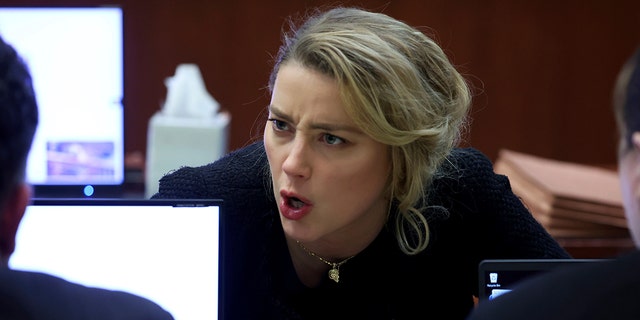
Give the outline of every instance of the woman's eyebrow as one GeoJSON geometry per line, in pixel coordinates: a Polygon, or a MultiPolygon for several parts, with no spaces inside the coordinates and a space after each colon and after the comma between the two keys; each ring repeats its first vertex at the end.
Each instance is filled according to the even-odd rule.
{"type": "Polygon", "coordinates": [[[281,111],[275,106],[271,104],[268,107],[268,111],[275,116],[284,120],[291,123],[294,120],[289,116],[285,114],[285,113],[281,111]]]}
{"type": "MultiPolygon", "coordinates": [[[[307,128],[315,130],[332,131],[343,131],[361,134],[362,130],[352,125],[342,124],[338,123],[320,122],[311,123],[307,128]]],[[[268,107],[269,112],[285,121],[292,123],[293,119],[280,110],[274,105],[270,104],[268,107]]]]}
{"type": "Polygon", "coordinates": [[[358,128],[350,125],[346,125],[333,123],[323,123],[320,122],[316,123],[312,123],[309,127],[312,129],[330,131],[346,131],[356,133],[362,133],[362,131],[358,128]]]}

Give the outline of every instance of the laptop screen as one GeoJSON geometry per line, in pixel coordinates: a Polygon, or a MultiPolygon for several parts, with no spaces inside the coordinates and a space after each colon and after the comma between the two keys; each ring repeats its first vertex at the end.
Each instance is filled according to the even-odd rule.
{"type": "Polygon", "coordinates": [[[115,6],[71,7],[66,6],[52,7],[33,6],[17,7],[1,5],[0,10],[0,35],[8,42],[14,46],[29,67],[39,108],[39,124],[29,156],[27,167],[27,179],[38,197],[112,197],[121,192],[124,181],[124,124],[123,95],[124,87],[123,38],[123,9],[115,6]]]}
{"type": "Polygon", "coordinates": [[[498,259],[494,260],[484,260],[480,263],[478,268],[479,274],[479,301],[490,300],[502,294],[507,293],[515,288],[519,282],[534,275],[560,267],[578,263],[601,261],[601,259],[509,259],[501,260],[498,259]]]}
{"type": "Polygon", "coordinates": [[[105,199],[35,199],[26,211],[18,230],[15,252],[9,261],[12,269],[44,272],[74,282],[89,286],[129,292],[152,300],[171,313],[178,320],[201,319],[218,319],[218,286],[221,200],[149,200],[105,199]]]}

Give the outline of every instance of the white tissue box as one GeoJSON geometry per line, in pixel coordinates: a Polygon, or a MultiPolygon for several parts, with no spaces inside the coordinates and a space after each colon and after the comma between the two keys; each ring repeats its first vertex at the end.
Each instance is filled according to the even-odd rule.
{"type": "Polygon", "coordinates": [[[229,113],[219,113],[212,117],[196,118],[184,118],[168,117],[157,111],[149,120],[147,140],[147,150],[145,176],[145,195],[147,199],[157,192],[159,179],[167,173],[184,166],[200,166],[214,161],[221,157],[227,152],[230,117],[229,113]]]}

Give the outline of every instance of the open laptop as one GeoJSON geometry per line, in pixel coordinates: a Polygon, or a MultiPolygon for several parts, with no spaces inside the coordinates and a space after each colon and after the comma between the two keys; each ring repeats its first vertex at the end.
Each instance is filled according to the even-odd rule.
{"type": "Polygon", "coordinates": [[[178,320],[203,319],[217,319],[222,310],[219,306],[221,288],[219,263],[224,252],[221,248],[222,200],[166,200],[132,199],[53,199],[34,199],[27,209],[17,234],[16,249],[10,260],[10,267],[14,269],[45,272],[83,285],[125,291],[145,297],[155,302],[171,313],[178,320]]]}
{"type": "Polygon", "coordinates": [[[0,4],[0,35],[15,47],[30,69],[39,109],[39,123],[27,163],[27,180],[33,187],[35,195],[39,197],[99,197],[104,198],[119,197],[123,192],[125,178],[124,131],[124,65],[123,8],[118,6],[66,6],[28,5],[20,6],[0,4]]]}
{"type": "Polygon", "coordinates": [[[502,294],[507,293],[515,288],[519,282],[534,275],[549,271],[556,268],[567,266],[578,263],[584,263],[602,261],[602,259],[502,259],[484,260],[480,263],[478,268],[479,276],[479,301],[490,300],[502,294]]]}

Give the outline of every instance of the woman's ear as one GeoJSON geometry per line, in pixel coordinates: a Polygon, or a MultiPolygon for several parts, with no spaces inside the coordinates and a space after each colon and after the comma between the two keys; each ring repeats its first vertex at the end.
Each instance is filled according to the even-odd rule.
{"type": "Polygon", "coordinates": [[[4,266],[8,265],[9,258],[15,249],[15,240],[18,228],[27,206],[29,204],[31,197],[31,189],[29,185],[24,183],[14,189],[13,193],[10,195],[0,213],[0,257],[4,266]]]}

